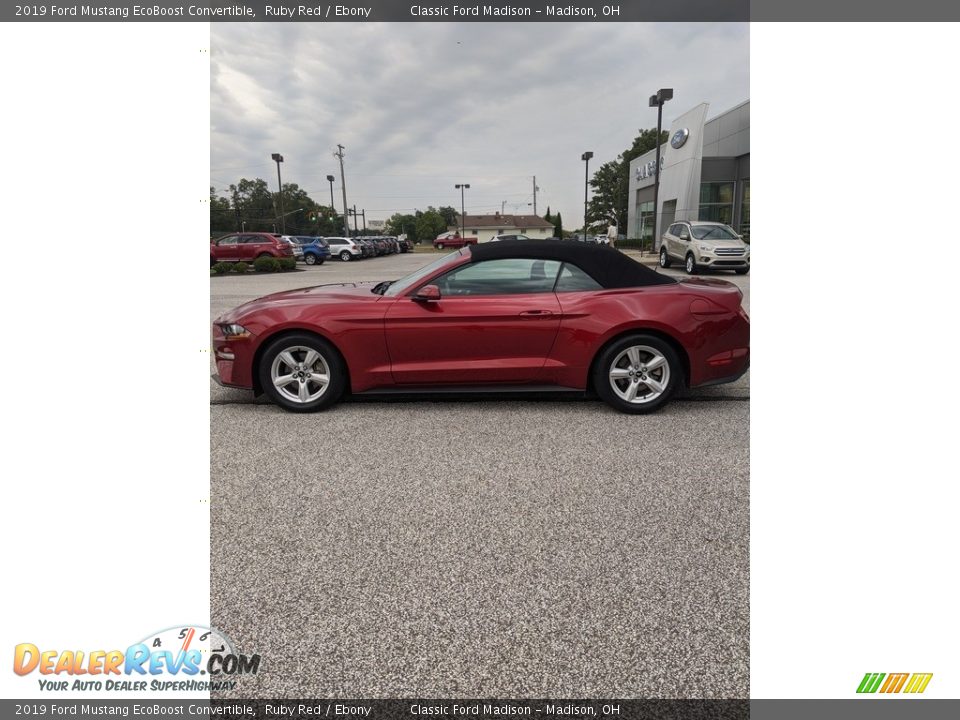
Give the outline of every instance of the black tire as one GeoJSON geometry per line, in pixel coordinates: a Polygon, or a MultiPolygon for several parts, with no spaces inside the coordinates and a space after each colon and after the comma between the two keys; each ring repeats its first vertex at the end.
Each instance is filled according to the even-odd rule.
{"type": "MultiPolygon", "coordinates": [[[[346,366],[339,352],[327,341],[314,335],[303,333],[294,333],[284,335],[270,342],[261,356],[257,370],[261,385],[265,393],[274,403],[291,412],[313,412],[325,409],[339,400],[346,390],[347,380],[346,366]],[[306,359],[303,352],[305,348],[316,351],[327,367],[329,382],[316,399],[308,402],[298,402],[283,394],[274,384],[271,373],[274,362],[283,351],[291,352],[295,360],[306,359]]],[[[307,388],[313,387],[315,391],[319,390],[318,386],[308,383],[307,388]]],[[[294,385],[298,390],[302,383],[294,385]]]]}
{"type": "Polygon", "coordinates": [[[685,269],[688,275],[694,275],[698,274],[699,269],[696,263],[694,255],[692,253],[688,253],[686,257],[685,264],[685,269]]]}
{"type": "MultiPolygon", "coordinates": [[[[683,368],[677,353],[669,343],[656,336],[643,333],[635,333],[616,340],[601,351],[594,364],[593,375],[593,385],[598,395],[608,404],[621,412],[632,414],[645,414],[655,411],[667,403],[675,391],[683,382],[683,368]],[[665,360],[666,372],[662,371],[663,365],[648,373],[652,381],[666,381],[661,392],[645,402],[642,397],[655,393],[653,387],[647,385],[641,380],[637,380],[637,400],[632,402],[623,397],[612,387],[615,381],[621,393],[626,392],[634,381],[632,375],[616,381],[609,377],[615,366],[622,371],[633,371],[627,355],[627,367],[622,367],[623,355],[632,347],[647,348],[653,352],[640,351],[639,355],[641,363],[655,360],[656,353],[665,360]]],[[[648,375],[642,375],[644,381],[648,375]]]]}
{"type": "Polygon", "coordinates": [[[438,243],[435,247],[439,250],[443,250],[444,248],[444,244],[442,243],[438,243]]]}
{"type": "Polygon", "coordinates": [[[264,252],[265,253],[260,253],[257,257],[257,259],[264,258],[268,258],[273,257],[270,253],[264,252]]]}
{"type": "Polygon", "coordinates": [[[325,259],[320,259],[319,257],[316,261],[316,264],[319,265],[323,265],[325,261],[325,259]]]}
{"type": "Polygon", "coordinates": [[[747,275],[749,272],[749,268],[743,268],[741,269],[737,269],[736,268],[735,273],[739,275],[747,275]]]}
{"type": "Polygon", "coordinates": [[[349,253],[350,252],[345,250],[340,253],[339,257],[340,257],[341,261],[345,262],[349,262],[352,258],[351,254],[349,253]]]}
{"type": "Polygon", "coordinates": [[[306,253],[304,256],[304,260],[305,264],[309,265],[313,265],[317,263],[317,256],[312,253],[306,253]]]}
{"type": "Polygon", "coordinates": [[[669,256],[665,247],[661,247],[659,259],[659,263],[662,268],[671,268],[672,262],[669,256]]]}

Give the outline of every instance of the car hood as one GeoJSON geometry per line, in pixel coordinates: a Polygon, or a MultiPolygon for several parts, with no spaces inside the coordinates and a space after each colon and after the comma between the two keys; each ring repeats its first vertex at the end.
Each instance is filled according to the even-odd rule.
{"type": "Polygon", "coordinates": [[[705,239],[703,240],[694,240],[694,242],[710,246],[715,249],[726,248],[749,249],[749,246],[745,243],[734,240],[719,240],[705,239]]]}
{"type": "Polygon", "coordinates": [[[260,311],[305,305],[331,304],[329,305],[344,304],[354,305],[359,302],[376,302],[383,296],[370,292],[377,282],[362,282],[360,283],[347,283],[327,284],[274,293],[245,303],[227,312],[217,319],[215,323],[228,323],[237,322],[242,324],[242,319],[260,311]]]}

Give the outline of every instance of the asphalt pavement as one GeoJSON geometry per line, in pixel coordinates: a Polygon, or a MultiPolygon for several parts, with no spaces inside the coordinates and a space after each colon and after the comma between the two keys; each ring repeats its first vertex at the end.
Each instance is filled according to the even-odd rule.
{"type": "MultiPolygon", "coordinates": [[[[748,697],[749,688],[749,374],[736,383],[688,392],[651,416],[627,416],[593,400],[464,400],[344,402],[320,414],[292,415],[248,393],[211,384],[211,620],[245,652],[262,655],[260,674],[240,679],[236,697],[748,697]]],[[[211,318],[243,301],[279,290],[331,281],[396,279],[436,257],[418,253],[344,263],[337,261],[287,274],[211,278],[211,318]]],[[[723,276],[742,287],[749,311],[749,277],[723,276]]]]}

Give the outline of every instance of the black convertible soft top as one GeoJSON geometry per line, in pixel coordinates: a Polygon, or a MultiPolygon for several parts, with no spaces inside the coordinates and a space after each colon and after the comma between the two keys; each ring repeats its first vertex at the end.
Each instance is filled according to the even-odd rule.
{"type": "Polygon", "coordinates": [[[574,241],[529,239],[531,240],[508,240],[470,245],[471,262],[508,258],[548,259],[571,263],[586,272],[605,289],[671,284],[677,281],[635,261],[623,253],[606,245],[585,243],[574,241]]]}

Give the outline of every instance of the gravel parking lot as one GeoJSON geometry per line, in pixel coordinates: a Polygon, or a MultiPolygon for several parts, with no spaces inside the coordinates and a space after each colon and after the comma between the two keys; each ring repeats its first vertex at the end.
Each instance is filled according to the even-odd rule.
{"type": "MultiPolygon", "coordinates": [[[[623,416],[599,401],[545,399],[343,403],[320,415],[291,415],[245,392],[211,386],[211,619],[245,651],[262,654],[260,674],[240,681],[237,697],[747,697],[749,689],[749,374],[736,383],[687,393],[653,416],[623,416]]],[[[347,263],[334,261],[290,274],[211,278],[211,318],[246,300],[279,290],[333,281],[395,279],[436,257],[412,253],[347,263]]],[[[749,277],[729,276],[742,288],[749,311],[749,277]]]]}

